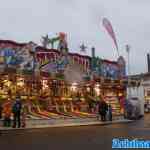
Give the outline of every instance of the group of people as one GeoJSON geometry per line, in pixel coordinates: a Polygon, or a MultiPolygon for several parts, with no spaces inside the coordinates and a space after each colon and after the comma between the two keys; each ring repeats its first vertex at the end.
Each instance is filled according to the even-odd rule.
{"type": "MultiPolygon", "coordinates": [[[[6,127],[10,127],[12,126],[14,128],[18,127],[18,128],[27,126],[26,125],[25,120],[26,116],[26,112],[24,108],[25,108],[22,104],[20,97],[16,97],[15,101],[13,102],[9,97],[7,101],[8,102],[5,102],[2,106],[0,103],[0,119],[3,119],[3,125],[6,127]],[[13,119],[13,124],[12,122],[13,119]]],[[[105,121],[107,120],[112,121],[112,109],[111,105],[109,105],[104,101],[106,100],[101,99],[98,103],[98,112],[99,116],[101,119],[101,121],[105,121]]]]}
{"type": "Polygon", "coordinates": [[[15,101],[13,103],[9,97],[7,101],[8,102],[6,102],[2,105],[1,103],[0,108],[0,119],[3,119],[3,123],[4,127],[10,127],[12,126],[14,128],[19,127],[17,128],[24,127],[25,127],[25,120],[24,113],[21,100],[20,97],[16,97],[15,101]],[[13,123],[12,121],[13,119],[13,123]]]}
{"type": "Polygon", "coordinates": [[[112,108],[110,104],[108,105],[104,100],[100,100],[102,101],[99,101],[98,106],[98,111],[100,118],[101,116],[101,121],[106,121],[107,120],[106,117],[107,115],[108,120],[111,121],[112,121],[112,108]]]}

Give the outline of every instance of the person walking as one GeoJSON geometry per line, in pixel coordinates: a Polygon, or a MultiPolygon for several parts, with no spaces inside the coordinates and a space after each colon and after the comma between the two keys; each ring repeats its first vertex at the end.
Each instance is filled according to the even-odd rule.
{"type": "Polygon", "coordinates": [[[3,108],[4,120],[3,119],[4,122],[3,123],[4,127],[10,127],[11,125],[11,112],[12,114],[11,107],[11,101],[9,97],[8,100],[3,104],[3,108]]]}
{"type": "Polygon", "coordinates": [[[21,112],[22,106],[20,97],[17,97],[15,103],[14,103],[12,108],[13,116],[13,128],[16,128],[16,124],[19,129],[21,126],[21,112]]]}
{"type": "Polygon", "coordinates": [[[98,108],[100,116],[101,116],[101,121],[106,121],[106,113],[108,109],[108,107],[107,103],[103,100],[102,99],[99,103],[99,108],[98,108]]]}
{"type": "Polygon", "coordinates": [[[103,121],[106,121],[106,114],[108,110],[108,106],[106,102],[104,101],[103,100],[102,106],[102,110],[103,114],[102,112],[103,117],[103,121]]]}
{"type": "Polygon", "coordinates": [[[112,121],[112,108],[110,104],[108,106],[108,117],[109,121],[112,121]]]}

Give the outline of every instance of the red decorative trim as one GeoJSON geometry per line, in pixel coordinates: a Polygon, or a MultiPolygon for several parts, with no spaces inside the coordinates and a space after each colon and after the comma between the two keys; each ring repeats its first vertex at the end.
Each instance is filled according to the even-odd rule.
{"type": "Polygon", "coordinates": [[[112,61],[104,59],[102,61],[106,63],[109,63],[117,65],[119,64],[115,61],[112,61]]]}
{"type": "Polygon", "coordinates": [[[22,47],[28,44],[26,43],[18,43],[14,41],[8,40],[0,40],[0,44],[9,44],[7,45],[11,44],[9,45],[20,46],[22,47]]]}

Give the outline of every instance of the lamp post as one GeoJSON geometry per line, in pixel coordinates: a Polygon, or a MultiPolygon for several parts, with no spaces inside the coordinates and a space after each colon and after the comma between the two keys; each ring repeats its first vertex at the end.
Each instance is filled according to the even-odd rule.
{"type": "Polygon", "coordinates": [[[95,71],[95,47],[92,47],[91,49],[92,61],[92,71],[95,71]]]}

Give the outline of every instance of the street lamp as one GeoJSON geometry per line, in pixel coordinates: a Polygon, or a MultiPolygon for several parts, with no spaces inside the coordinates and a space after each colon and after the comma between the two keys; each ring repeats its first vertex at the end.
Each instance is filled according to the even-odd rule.
{"type": "Polygon", "coordinates": [[[128,45],[126,45],[126,49],[128,60],[128,76],[130,76],[130,46],[128,45]]]}

